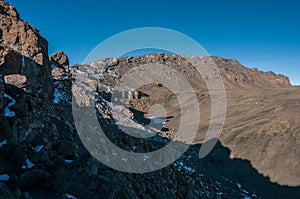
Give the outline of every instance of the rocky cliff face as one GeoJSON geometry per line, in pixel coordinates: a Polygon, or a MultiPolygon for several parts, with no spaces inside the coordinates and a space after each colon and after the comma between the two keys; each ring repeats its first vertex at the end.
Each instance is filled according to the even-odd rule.
{"type": "Polygon", "coordinates": [[[28,92],[37,93],[45,95],[44,99],[48,98],[51,92],[50,73],[50,68],[48,54],[48,43],[34,27],[28,23],[20,19],[19,15],[13,6],[3,1],[0,1],[0,41],[0,73],[4,75],[11,75],[18,74],[23,75],[26,80],[26,89],[28,92]]]}
{"type": "Polygon", "coordinates": [[[272,72],[262,72],[255,68],[250,69],[245,67],[236,60],[230,59],[226,59],[218,57],[211,57],[221,71],[223,79],[225,86],[229,89],[241,87],[239,88],[263,88],[286,87],[291,87],[291,85],[288,77],[280,74],[276,74],[272,72]]]}

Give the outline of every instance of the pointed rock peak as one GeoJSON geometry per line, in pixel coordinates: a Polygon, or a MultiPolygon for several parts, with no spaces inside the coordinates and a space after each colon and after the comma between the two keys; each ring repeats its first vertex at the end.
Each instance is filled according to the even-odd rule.
{"type": "Polygon", "coordinates": [[[50,56],[49,58],[52,65],[53,63],[56,67],[63,68],[69,67],[69,60],[66,54],[62,51],[59,51],[55,53],[51,55],[50,56]]]}
{"type": "Polygon", "coordinates": [[[0,0],[0,14],[6,15],[10,15],[8,16],[19,18],[19,13],[17,11],[14,6],[13,6],[9,3],[5,2],[2,0],[0,0]]]}

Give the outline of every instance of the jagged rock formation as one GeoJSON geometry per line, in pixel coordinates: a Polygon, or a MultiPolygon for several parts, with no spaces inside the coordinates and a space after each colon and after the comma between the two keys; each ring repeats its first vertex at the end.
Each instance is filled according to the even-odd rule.
{"type": "Polygon", "coordinates": [[[19,15],[13,6],[3,1],[0,1],[0,18],[1,16],[0,25],[0,73],[4,75],[19,74],[26,76],[27,91],[34,93],[44,93],[44,99],[48,99],[51,89],[50,85],[51,85],[49,76],[50,74],[50,68],[48,56],[48,42],[41,36],[40,32],[31,25],[19,18],[19,15]]]}
{"type": "Polygon", "coordinates": [[[246,88],[244,89],[255,88],[263,88],[286,87],[291,87],[289,79],[285,76],[280,74],[276,74],[272,72],[264,72],[260,71],[256,68],[249,69],[245,67],[236,60],[231,59],[227,59],[216,57],[211,57],[221,71],[221,75],[223,78],[224,83],[227,89],[246,88]]]}
{"type": "Polygon", "coordinates": [[[50,57],[49,56],[52,69],[52,76],[54,80],[62,80],[67,78],[70,77],[69,61],[67,56],[66,55],[63,51],[60,51],[53,54],[50,57]]]}

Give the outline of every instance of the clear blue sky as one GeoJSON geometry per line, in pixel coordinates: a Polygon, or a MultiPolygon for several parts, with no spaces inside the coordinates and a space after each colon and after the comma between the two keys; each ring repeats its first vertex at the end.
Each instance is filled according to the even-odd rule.
{"type": "Polygon", "coordinates": [[[248,67],[256,67],[265,71],[270,70],[288,75],[294,84],[300,84],[300,1],[294,0],[274,1],[252,0],[209,0],[203,1],[199,0],[169,1],[158,0],[144,1],[122,0],[118,1],[114,0],[87,0],[83,1],[69,0],[6,0],[16,6],[22,18],[35,26],[49,42],[49,54],[62,49],[67,53],[72,63],[81,63],[89,52],[102,41],[115,34],[129,29],[141,27],[162,27],[177,30],[195,39],[212,55],[237,59],[248,67]]]}

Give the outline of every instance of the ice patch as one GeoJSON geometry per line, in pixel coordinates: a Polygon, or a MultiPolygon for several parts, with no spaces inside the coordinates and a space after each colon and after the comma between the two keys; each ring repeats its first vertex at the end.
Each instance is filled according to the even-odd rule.
{"type": "Polygon", "coordinates": [[[69,199],[77,199],[77,198],[69,194],[65,193],[65,196],[69,199]]]}
{"type": "Polygon", "coordinates": [[[35,153],[36,152],[39,152],[43,149],[44,145],[40,145],[34,148],[35,153]]]}
{"type": "Polygon", "coordinates": [[[1,175],[0,176],[0,181],[8,181],[10,178],[11,177],[7,174],[3,174],[1,175]]]}
{"type": "Polygon", "coordinates": [[[64,92],[60,92],[56,87],[54,90],[53,97],[54,95],[54,100],[52,101],[56,104],[57,104],[61,101],[67,101],[68,99],[68,97],[66,93],[64,92]]]}
{"type": "Polygon", "coordinates": [[[24,169],[29,168],[29,169],[33,167],[35,165],[28,159],[26,159],[26,166],[24,165],[21,167],[24,169]]]}
{"type": "Polygon", "coordinates": [[[25,57],[26,56],[22,55],[22,68],[26,67],[25,66],[25,57]]]}
{"type": "Polygon", "coordinates": [[[10,100],[12,101],[4,108],[4,116],[7,117],[13,117],[15,116],[15,112],[11,111],[10,112],[10,107],[16,104],[16,100],[12,98],[12,97],[5,93],[4,96],[5,97],[9,99],[10,100]]]}
{"type": "Polygon", "coordinates": [[[249,192],[245,190],[242,190],[243,193],[248,194],[249,194],[249,192]]]}
{"type": "Polygon", "coordinates": [[[237,183],[236,184],[239,189],[242,187],[241,184],[237,183]]]}
{"type": "Polygon", "coordinates": [[[73,160],[69,160],[65,159],[66,164],[67,163],[69,163],[73,162],[73,160]]]}
{"type": "Polygon", "coordinates": [[[151,154],[145,154],[144,157],[144,161],[145,161],[150,158],[151,158],[151,154]]]}
{"type": "Polygon", "coordinates": [[[54,95],[53,93],[54,96],[54,100],[52,101],[56,104],[58,104],[62,96],[62,94],[58,91],[59,90],[55,88],[54,91],[54,95]]]}
{"type": "Polygon", "coordinates": [[[1,142],[0,143],[0,147],[1,147],[6,144],[7,144],[7,141],[5,140],[1,142]]]}
{"type": "Polygon", "coordinates": [[[156,124],[165,124],[165,120],[160,118],[148,118],[150,119],[156,124]]]}
{"type": "Polygon", "coordinates": [[[196,170],[191,167],[187,166],[181,161],[182,162],[178,162],[174,164],[174,165],[179,167],[179,171],[183,168],[185,170],[191,173],[194,173],[196,170]]]}

